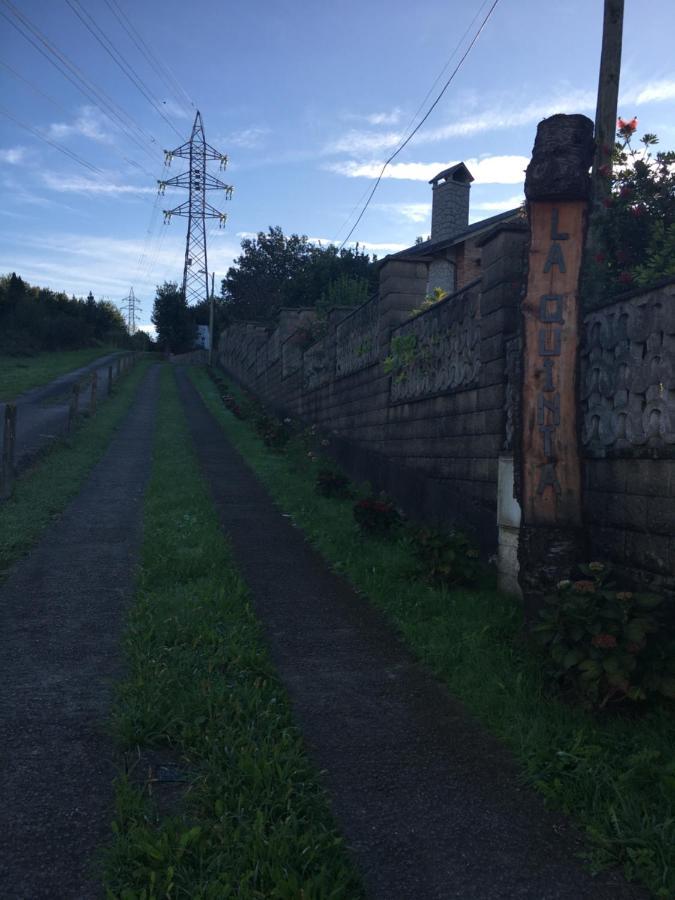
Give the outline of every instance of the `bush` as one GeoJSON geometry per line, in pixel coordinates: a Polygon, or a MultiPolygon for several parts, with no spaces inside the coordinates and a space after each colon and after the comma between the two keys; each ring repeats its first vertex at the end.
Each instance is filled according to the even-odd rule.
{"type": "Polygon", "coordinates": [[[655,612],[663,601],[656,595],[615,589],[610,580],[610,569],[601,563],[595,562],[580,567],[583,579],[559,582],[555,593],[546,598],[546,608],[540,612],[540,622],[532,629],[547,655],[547,674],[560,688],[587,708],[602,709],[610,703],[640,703],[652,698],[675,698],[675,641],[655,612]]]}
{"type": "Polygon", "coordinates": [[[316,484],[315,488],[317,493],[325,497],[342,499],[347,498],[351,495],[351,491],[349,479],[341,473],[327,468],[323,468],[318,471],[316,478],[316,484]]]}
{"type": "Polygon", "coordinates": [[[453,531],[446,534],[424,527],[414,533],[412,542],[413,550],[420,563],[420,574],[426,580],[435,585],[450,587],[476,584],[480,570],[479,554],[466,535],[459,531],[453,531]]]}
{"type": "Polygon", "coordinates": [[[353,512],[355,520],[362,531],[377,536],[389,536],[401,522],[401,517],[391,501],[385,499],[367,498],[359,501],[354,505],[353,512]]]}
{"type": "Polygon", "coordinates": [[[283,449],[289,441],[291,435],[284,422],[261,411],[254,419],[254,428],[267,447],[279,450],[283,449]]]}

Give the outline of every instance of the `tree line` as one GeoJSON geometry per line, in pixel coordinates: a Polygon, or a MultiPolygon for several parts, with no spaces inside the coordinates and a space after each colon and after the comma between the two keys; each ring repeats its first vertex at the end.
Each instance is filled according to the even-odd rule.
{"type": "Polygon", "coordinates": [[[72,350],[102,344],[111,344],[117,346],[130,346],[134,343],[146,345],[147,335],[130,337],[122,314],[110,301],[96,300],[91,292],[84,300],[45,288],[30,285],[17,275],[13,274],[0,277],[0,352],[10,354],[29,354],[44,351],[72,350]]]}
{"type": "MultiPolygon", "coordinates": [[[[324,318],[330,308],[337,306],[358,306],[365,302],[377,287],[376,256],[372,257],[358,247],[340,250],[333,244],[324,246],[310,242],[307,236],[294,234],[286,236],[280,226],[270,226],[266,232],[261,231],[255,237],[242,239],[241,245],[242,253],[234,261],[221,283],[220,294],[215,297],[215,329],[216,335],[231,322],[244,320],[273,323],[282,308],[312,307],[317,309],[320,318],[324,318]]],[[[160,346],[173,352],[183,352],[193,347],[197,324],[209,323],[209,304],[207,300],[189,308],[176,282],[166,282],[157,289],[152,319],[156,329],[160,346]]]]}

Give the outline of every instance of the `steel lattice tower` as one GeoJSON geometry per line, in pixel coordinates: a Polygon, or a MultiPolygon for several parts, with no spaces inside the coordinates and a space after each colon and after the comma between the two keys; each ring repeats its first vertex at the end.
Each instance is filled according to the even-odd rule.
{"type": "Polygon", "coordinates": [[[164,219],[167,224],[173,215],[188,217],[188,224],[183,279],[183,292],[188,304],[192,300],[200,302],[209,298],[206,234],[206,219],[218,219],[221,228],[227,219],[226,214],[214,208],[206,199],[206,190],[225,190],[226,198],[230,199],[233,188],[207,172],[207,161],[218,160],[221,170],[226,167],[228,157],[206,143],[201,114],[197,111],[190,139],[179,147],[171,151],[165,151],[166,164],[170,165],[173,156],[189,159],[189,167],[187,171],[171,179],[158,181],[160,194],[168,187],[189,188],[189,200],[170,210],[164,210],[164,219]]]}
{"type": "Polygon", "coordinates": [[[133,286],[130,289],[129,295],[122,300],[120,304],[121,311],[125,314],[127,322],[128,334],[133,335],[136,329],[136,325],[135,321],[138,301],[135,297],[133,286]]]}

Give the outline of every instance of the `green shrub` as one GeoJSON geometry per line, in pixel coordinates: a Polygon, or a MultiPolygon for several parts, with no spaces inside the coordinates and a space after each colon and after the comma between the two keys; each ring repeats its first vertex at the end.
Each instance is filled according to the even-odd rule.
{"type": "Polygon", "coordinates": [[[323,468],[318,471],[316,478],[316,492],[322,496],[343,499],[347,498],[351,495],[351,491],[349,479],[343,474],[332,469],[327,468],[323,468]]]}
{"type": "Polygon", "coordinates": [[[390,535],[402,521],[400,513],[396,509],[392,502],[386,499],[366,498],[356,502],[353,509],[354,518],[361,530],[372,535],[382,537],[390,535]]]}
{"type": "Polygon", "coordinates": [[[555,593],[546,598],[546,607],[540,614],[540,621],[533,629],[535,636],[542,644],[547,656],[547,674],[562,690],[587,708],[604,709],[609,703],[636,704],[657,697],[675,699],[675,644],[669,630],[659,618],[656,611],[662,601],[655,594],[616,590],[610,580],[610,569],[600,562],[578,567],[586,578],[560,582],[555,593]]]}
{"type": "Polygon", "coordinates": [[[479,554],[466,535],[459,531],[455,531],[445,534],[429,528],[421,528],[414,533],[412,541],[413,550],[420,564],[419,574],[427,581],[436,585],[450,587],[476,584],[480,571],[479,554]]]}

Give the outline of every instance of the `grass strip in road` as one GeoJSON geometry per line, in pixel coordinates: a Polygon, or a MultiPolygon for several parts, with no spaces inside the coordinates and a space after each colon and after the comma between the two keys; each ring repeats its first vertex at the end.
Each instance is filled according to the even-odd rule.
{"type": "Polygon", "coordinates": [[[0,504],[0,580],[12,563],[28,551],[45,527],[58,517],[68,502],[79,490],[89,472],[105,452],[113,432],[129,410],[149,363],[142,362],[113,386],[113,395],[99,405],[93,418],[84,418],[70,437],[56,442],[16,479],[12,497],[0,504]]]}
{"type": "Polygon", "coordinates": [[[524,780],[538,789],[550,804],[562,809],[584,829],[590,839],[590,865],[596,869],[620,865],[628,878],[642,881],[658,898],[675,898],[675,720],[662,709],[629,718],[615,714],[598,717],[558,700],[547,693],[539,662],[522,640],[522,611],[518,604],[492,590],[443,590],[430,587],[410,576],[416,565],[407,541],[389,542],[365,537],[355,528],[351,500],[326,499],[315,492],[315,465],[303,453],[269,451],[247,421],[238,420],[224,407],[206,370],[191,370],[191,377],[227,436],[261,480],[280,507],[301,527],[328,562],[360,591],[385,612],[418,657],[434,671],[496,737],[509,747],[521,766],[524,780]]]}
{"type": "Polygon", "coordinates": [[[268,656],[243,583],[238,574],[198,467],[172,376],[164,372],[153,471],[144,508],[144,536],[140,582],[126,637],[127,677],[121,686],[114,722],[115,735],[132,757],[135,748],[167,754],[190,778],[190,788],[172,813],[154,805],[163,788],[155,785],[152,798],[146,785],[126,777],[119,778],[113,843],[107,854],[106,887],[110,898],[204,898],[342,900],[363,896],[333,823],[326,798],[303,751],[301,736],[292,721],[289,703],[268,656]]]}
{"type": "Polygon", "coordinates": [[[67,351],[59,351],[38,353],[32,356],[19,356],[0,354],[0,402],[13,399],[22,393],[36,387],[45,385],[61,376],[84,366],[102,356],[115,352],[117,348],[101,346],[67,351]]]}

